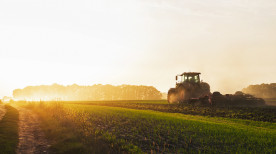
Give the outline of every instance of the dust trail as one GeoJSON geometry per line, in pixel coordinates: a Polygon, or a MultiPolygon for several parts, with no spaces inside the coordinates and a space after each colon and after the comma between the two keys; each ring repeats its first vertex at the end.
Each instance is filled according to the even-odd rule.
{"type": "Polygon", "coordinates": [[[45,154],[49,153],[49,146],[48,142],[45,137],[44,134],[39,126],[39,121],[36,115],[34,114],[29,110],[21,107],[15,106],[15,107],[19,112],[19,142],[16,153],[21,154],[45,154]]]}
{"type": "Polygon", "coordinates": [[[1,121],[6,112],[5,106],[2,104],[0,104],[0,121],[1,121]]]}

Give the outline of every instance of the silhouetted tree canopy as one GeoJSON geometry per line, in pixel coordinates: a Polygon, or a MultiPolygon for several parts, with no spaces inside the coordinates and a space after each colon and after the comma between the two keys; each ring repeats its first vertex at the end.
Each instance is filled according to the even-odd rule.
{"type": "Polygon", "coordinates": [[[152,100],[161,99],[162,95],[157,89],[152,86],[146,86],[124,85],[117,86],[109,85],[103,85],[99,84],[91,86],[80,86],[75,84],[66,86],[55,84],[52,85],[30,86],[20,89],[15,89],[13,92],[13,97],[20,100],[63,100],[68,101],[81,100],[85,101],[92,100],[152,100]]]}
{"type": "Polygon", "coordinates": [[[272,83],[270,84],[265,84],[255,85],[251,85],[246,88],[245,87],[242,91],[245,93],[253,95],[257,97],[266,98],[276,98],[276,83],[272,83]]]}

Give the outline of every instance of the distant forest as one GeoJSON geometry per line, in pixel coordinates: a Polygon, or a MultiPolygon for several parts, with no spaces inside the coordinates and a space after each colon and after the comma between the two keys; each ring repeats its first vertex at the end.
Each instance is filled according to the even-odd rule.
{"type": "Polygon", "coordinates": [[[270,84],[265,84],[255,85],[251,85],[246,88],[245,87],[242,91],[245,93],[253,95],[257,97],[266,98],[276,98],[276,83],[272,83],[270,84]]]}
{"type": "Polygon", "coordinates": [[[99,84],[91,86],[80,86],[75,84],[66,86],[55,84],[51,85],[29,86],[22,89],[17,89],[13,91],[13,98],[20,100],[31,100],[35,101],[44,100],[55,100],[74,101],[79,100],[83,101],[96,100],[156,100],[162,98],[162,94],[157,89],[152,86],[146,86],[124,85],[117,86],[109,85],[103,85],[99,84]]]}

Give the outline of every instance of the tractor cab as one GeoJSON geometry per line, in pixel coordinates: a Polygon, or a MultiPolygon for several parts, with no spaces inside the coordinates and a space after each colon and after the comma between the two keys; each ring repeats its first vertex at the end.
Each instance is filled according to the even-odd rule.
{"type": "Polygon", "coordinates": [[[177,83],[185,83],[183,82],[195,83],[200,84],[200,74],[202,73],[194,72],[185,72],[181,74],[176,76],[176,79],[177,83]]]}

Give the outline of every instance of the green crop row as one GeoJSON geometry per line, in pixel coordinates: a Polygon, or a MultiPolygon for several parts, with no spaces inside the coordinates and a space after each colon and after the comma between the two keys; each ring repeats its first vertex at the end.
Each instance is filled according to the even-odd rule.
{"type": "Polygon", "coordinates": [[[122,101],[124,102],[116,101],[103,101],[97,102],[99,101],[89,102],[63,102],[66,103],[72,104],[91,105],[95,105],[115,107],[119,107],[135,109],[146,110],[153,110],[157,111],[175,113],[179,113],[195,115],[199,115],[217,117],[226,117],[236,119],[245,119],[257,121],[274,122],[276,122],[276,117],[275,113],[276,111],[276,107],[271,106],[257,107],[234,107],[228,108],[207,106],[199,106],[175,104],[168,104],[167,102],[160,100],[162,101],[122,101]]]}
{"type": "Polygon", "coordinates": [[[274,154],[276,145],[276,125],[273,123],[258,122],[246,120],[222,118],[217,118],[198,116],[186,115],[174,113],[167,113],[145,110],[137,110],[114,107],[95,106],[87,105],[66,105],[66,108],[89,114],[85,122],[91,124],[87,127],[92,127],[93,129],[103,131],[113,135],[118,140],[123,140],[127,143],[130,143],[137,146],[145,152],[187,152],[191,153],[196,152],[209,152],[214,153],[228,152],[249,153],[247,152],[259,153],[266,152],[274,154]]]}

